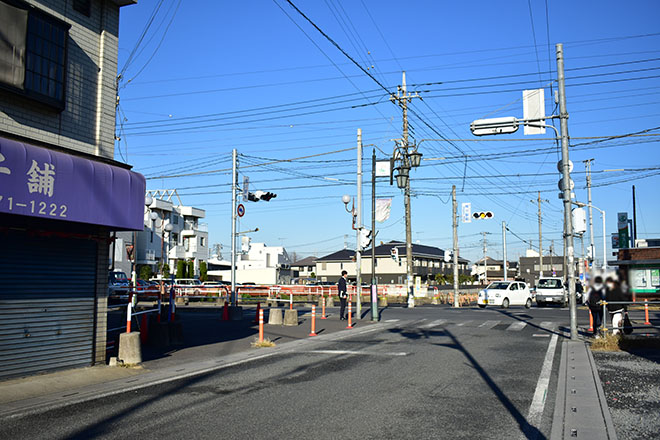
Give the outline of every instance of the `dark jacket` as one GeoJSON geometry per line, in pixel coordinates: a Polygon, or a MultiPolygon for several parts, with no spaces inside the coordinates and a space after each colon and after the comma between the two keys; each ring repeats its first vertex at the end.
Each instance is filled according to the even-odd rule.
{"type": "Polygon", "coordinates": [[[346,298],[347,296],[347,287],[346,280],[342,275],[339,280],[337,285],[338,287],[338,296],[341,298],[346,298]]]}
{"type": "Polygon", "coordinates": [[[593,308],[602,307],[597,303],[603,299],[605,288],[597,289],[591,287],[588,292],[588,307],[593,308]]]}
{"type": "Polygon", "coordinates": [[[614,302],[621,301],[628,301],[621,287],[616,287],[613,289],[608,289],[606,292],[606,301],[608,301],[607,308],[610,313],[613,313],[619,311],[627,309],[624,304],[609,304],[610,301],[614,302]]]}

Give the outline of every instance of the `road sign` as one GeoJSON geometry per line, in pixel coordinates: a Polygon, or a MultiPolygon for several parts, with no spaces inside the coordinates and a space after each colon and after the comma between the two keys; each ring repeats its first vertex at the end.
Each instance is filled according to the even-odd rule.
{"type": "Polygon", "coordinates": [[[237,207],[237,214],[239,217],[243,217],[245,213],[245,208],[243,204],[239,204],[237,207]]]}
{"type": "Polygon", "coordinates": [[[467,202],[468,203],[462,203],[462,208],[461,212],[462,222],[465,223],[470,223],[472,218],[471,211],[471,203],[467,202]]]}
{"type": "Polygon", "coordinates": [[[389,159],[385,161],[376,161],[376,177],[389,177],[391,172],[390,167],[391,164],[389,159]]]}
{"type": "Polygon", "coordinates": [[[242,187],[243,193],[242,192],[244,201],[245,200],[248,198],[249,188],[249,178],[248,176],[244,176],[243,183],[243,189],[242,187]]]}
{"type": "Polygon", "coordinates": [[[473,121],[470,126],[470,129],[473,135],[478,136],[502,134],[508,134],[516,132],[518,129],[518,122],[515,117],[505,117],[499,118],[481,119],[473,121]]]}

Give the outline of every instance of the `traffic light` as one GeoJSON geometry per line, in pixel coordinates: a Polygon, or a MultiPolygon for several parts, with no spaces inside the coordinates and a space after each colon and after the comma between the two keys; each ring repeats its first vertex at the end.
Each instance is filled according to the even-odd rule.
{"type": "Polygon", "coordinates": [[[371,244],[372,240],[372,232],[373,231],[363,228],[361,229],[360,230],[360,247],[362,248],[366,248],[371,244]]]}
{"type": "Polygon", "coordinates": [[[490,211],[485,211],[483,212],[474,212],[472,216],[473,216],[474,219],[489,219],[493,218],[493,213],[490,211]]]}
{"type": "Polygon", "coordinates": [[[248,191],[248,195],[247,199],[250,201],[257,202],[260,200],[269,201],[277,196],[275,193],[270,192],[258,191],[253,192],[255,193],[249,192],[248,191]]]}
{"type": "Polygon", "coordinates": [[[398,248],[391,248],[391,256],[394,261],[398,261],[399,259],[399,257],[398,248]]]}

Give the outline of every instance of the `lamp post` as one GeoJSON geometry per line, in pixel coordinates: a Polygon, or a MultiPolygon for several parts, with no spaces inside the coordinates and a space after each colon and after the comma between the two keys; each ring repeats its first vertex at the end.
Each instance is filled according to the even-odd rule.
{"type": "MultiPolygon", "coordinates": [[[[345,210],[352,215],[352,229],[357,230],[356,249],[356,274],[359,274],[360,270],[361,257],[360,229],[360,225],[355,226],[358,219],[359,202],[356,210],[354,199],[350,210],[348,206],[352,199],[349,195],[346,194],[342,196],[342,201],[345,206],[345,210]]],[[[356,281],[361,282],[358,276],[356,281]]],[[[361,286],[355,286],[359,289],[361,289],[361,286]]],[[[360,295],[358,293],[358,302],[360,301],[359,297],[360,295]]],[[[358,316],[360,316],[360,312],[358,310],[358,316]]]]}
{"type": "Polygon", "coordinates": [[[410,189],[410,172],[411,168],[417,168],[421,163],[422,153],[418,153],[418,146],[409,145],[407,141],[407,132],[402,144],[396,143],[391,160],[394,164],[393,171],[397,183],[397,187],[404,190],[406,234],[406,287],[408,298],[408,308],[414,307],[414,295],[412,291],[413,263],[411,222],[410,189]]]}
{"type": "Polygon", "coordinates": [[[605,211],[598,208],[590,203],[576,202],[572,202],[579,207],[587,207],[595,209],[601,213],[602,221],[603,245],[603,263],[602,268],[604,272],[607,269],[606,246],[606,216],[605,211]]]}

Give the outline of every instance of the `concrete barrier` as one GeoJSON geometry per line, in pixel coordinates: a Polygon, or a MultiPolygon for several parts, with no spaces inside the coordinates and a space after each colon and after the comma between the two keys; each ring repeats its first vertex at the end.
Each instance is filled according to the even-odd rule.
{"type": "Polygon", "coordinates": [[[326,307],[334,307],[334,301],[333,297],[329,296],[326,300],[326,307]]]}
{"type": "Polygon", "coordinates": [[[268,324],[271,325],[282,325],[283,323],[283,316],[282,309],[276,308],[270,308],[269,311],[269,315],[268,324]]]}
{"type": "Polygon", "coordinates": [[[283,325],[288,326],[297,326],[298,324],[298,313],[296,309],[286,309],[284,315],[284,320],[283,325]]]}
{"type": "Polygon", "coordinates": [[[118,358],[125,364],[138,364],[142,362],[141,351],[140,332],[134,332],[130,333],[121,333],[119,339],[119,343],[118,358]]]}

